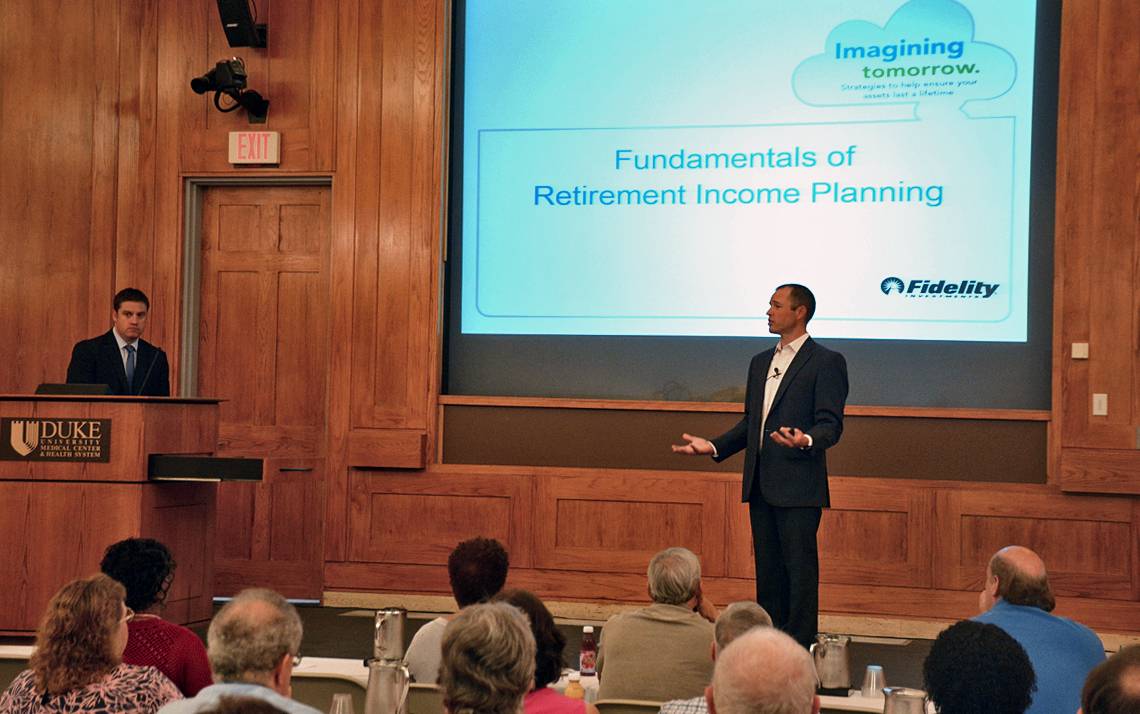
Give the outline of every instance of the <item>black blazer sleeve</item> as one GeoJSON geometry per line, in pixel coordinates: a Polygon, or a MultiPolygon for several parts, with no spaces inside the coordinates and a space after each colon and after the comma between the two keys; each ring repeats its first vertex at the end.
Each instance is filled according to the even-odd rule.
{"type": "Polygon", "coordinates": [[[74,347],[67,370],[66,382],[78,384],[96,383],[96,349],[90,340],[79,341],[74,347]]]}

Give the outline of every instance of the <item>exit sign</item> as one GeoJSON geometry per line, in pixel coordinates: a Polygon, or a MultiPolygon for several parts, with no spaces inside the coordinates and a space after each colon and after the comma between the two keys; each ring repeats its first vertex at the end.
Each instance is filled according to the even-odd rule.
{"type": "Polygon", "coordinates": [[[229,133],[229,145],[228,155],[230,164],[280,164],[280,133],[269,131],[239,131],[229,133]]]}

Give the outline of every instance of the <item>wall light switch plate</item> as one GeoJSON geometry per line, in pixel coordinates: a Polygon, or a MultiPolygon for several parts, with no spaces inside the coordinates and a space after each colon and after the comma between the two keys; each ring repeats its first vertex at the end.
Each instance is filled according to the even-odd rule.
{"type": "Polygon", "coordinates": [[[1086,342],[1074,342],[1071,346],[1071,355],[1072,359],[1089,359],[1089,344],[1086,342]]]}
{"type": "Polygon", "coordinates": [[[1093,393],[1092,412],[1092,416],[1108,416],[1108,395],[1105,393],[1093,393]]]}

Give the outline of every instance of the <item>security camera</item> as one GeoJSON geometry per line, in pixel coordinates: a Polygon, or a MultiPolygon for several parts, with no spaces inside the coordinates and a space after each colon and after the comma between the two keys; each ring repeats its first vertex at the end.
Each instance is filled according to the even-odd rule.
{"type": "Polygon", "coordinates": [[[245,109],[251,123],[265,123],[270,102],[257,92],[246,88],[248,77],[244,62],[241,58],[234,57],[218,61],[214,68],[199,77],[193,78],[190,82],[191,89],[199,95],[214,91],[213,101],[215,108],[224,113],[235,111],[241,107],[245,109]],[[225,105],[222,100],[223,95],[232,101],[225,105]]]}

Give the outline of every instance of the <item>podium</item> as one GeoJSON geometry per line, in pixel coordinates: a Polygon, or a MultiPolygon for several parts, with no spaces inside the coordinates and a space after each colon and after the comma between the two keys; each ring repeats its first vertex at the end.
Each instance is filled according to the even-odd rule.
{"type": "Polygon", "coordinates": [[[104,549],[127,536],[159,539],[171,549],[177,564],[163,617],[179,624],[208,620],[212,615],[213,563],[217,483],[193,480],[159,481],[150,477],[154,455],[211,456],[217,448],[218,400],[194,398],[147,398],[104,396],[54,396],[0,395],[0,602],[0,636],[33,634],[52,595],[67,581],[98,572],[104,549]]]}

